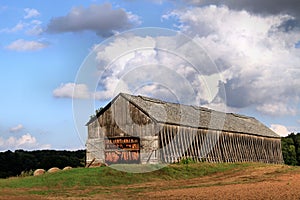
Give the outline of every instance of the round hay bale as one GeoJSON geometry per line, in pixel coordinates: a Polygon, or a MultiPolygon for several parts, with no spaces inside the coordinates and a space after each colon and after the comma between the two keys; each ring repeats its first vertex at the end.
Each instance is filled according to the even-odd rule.
{"type": "Polygon", "coordinates": [[[63,170],[69,170],[73,168],[69,166],[68,166],[66,167],[64,167],[63,170]]]}
{"type": "Polygon", "coordinates": [[[60,169],[56,167],[52,167],[54,168],[50,168],[48,171],[48,173],[54,173],[58,171],[60,171],[60,169]]]}
{"type": "Polygon", "coordinates": [[[45,170],[43,169],[36,169],[33,174],[34,176],[38,176],[41,175],[45,173],[45,170]]]}

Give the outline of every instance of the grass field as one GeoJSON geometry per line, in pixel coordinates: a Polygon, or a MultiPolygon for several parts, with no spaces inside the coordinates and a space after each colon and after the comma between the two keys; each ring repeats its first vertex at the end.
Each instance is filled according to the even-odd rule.
{"type": "MultiPolygon", "coordinates": [[[[175,164],[147,173],[129,173],[115,170],[110,167],[90,168],[79,168],[33,177],[17,177],[5,179],[0,179],[0,191],[1,195],[0,199],[26,199],[27,196],[29,199],[58,198],[98,198],[100,197],[126,199],[149,191],[177,189],[196,187],[206,187],[219,185],[238,184],[259,182],[273,178],[280,175],[291,173],[299,173],[300,167],[291,167],[283,165],[273,165],[254,163],[224,163],[220,164],[204,163],[195,163],[193,164],[175,164]],[[262,172],[258,177],[254,172],[262,172]],[[196,185],[197,179],[202,182],[196,185]],[[195,179],[195,183],[190,181],[195,179]]],[[[146,166],[142,166],[150,169],[154,169],[160,166],[151,165],[146,166]]],[[[141,166],[139,165],[129,165],[137,171],[141,166]]],[[[129,167],[124,164],[124,168],[129,167]]]]}

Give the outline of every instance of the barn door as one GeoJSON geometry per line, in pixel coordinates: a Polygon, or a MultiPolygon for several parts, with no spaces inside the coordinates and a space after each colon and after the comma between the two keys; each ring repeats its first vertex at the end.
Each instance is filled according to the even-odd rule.
{"type": "Polygon", "coordinates": [[[136,163],[140,163],[140,139],[137,137],[116,137],[112,138],[109,138],[105,139],[105,162],[108,164],[122,164],[127,163],[125,164],[136,163]]]}

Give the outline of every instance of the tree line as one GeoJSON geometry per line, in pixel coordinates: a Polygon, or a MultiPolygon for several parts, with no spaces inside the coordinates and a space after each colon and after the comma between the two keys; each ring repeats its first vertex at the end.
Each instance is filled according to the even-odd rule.
{"type": "Polygon", "coordinates": [[[9,151],[4,152],[0,152],[0,178],[5,178],[19,175],[23,172],[26,172],[37,169],[43,169],[47,170],[53,167],[57,167],[61,169],[67,166],[76,167],[81,167],[85,166],[85,158],[86,152],[85,150],[69,151],[42,150],[32,151],[16,150],[15,152],[9,151]]]}
{"type": "Polygon", "coordinates": [[[288,135],[288,136],[281,139],[282,143],[282,152],[285,164],[290,165],[296,165],[300,166],[300,133],[294,134],[296,133],[292,133],[288,135]]]}

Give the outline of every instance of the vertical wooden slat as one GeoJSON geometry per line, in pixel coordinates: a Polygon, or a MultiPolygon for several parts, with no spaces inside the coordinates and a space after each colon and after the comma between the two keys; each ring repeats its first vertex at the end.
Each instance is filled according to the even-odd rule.
{"type": "Polygon", "coordinates": [[[190,128],[186,128],[186,139],[189,156],[187,157],[193,158],[193,150],[191,142],[192,136],[190,130],[190,128]]]}
{"type": "Polygon", "coordinates": [[[164,162],[167,162],[166,157],[166,144],[164,136],[163,127],[160,132],[162,143],[162,149],[163,153],[161,154],[163,154],[163,158],[162,158],[164,162]]]}
{"type": "Polygon", "coordinates": [[[169,133],[170,139],[169,141],[171,145],[172,153],[171,155],[172,163],[176,161],[178,160],[175,160],[176,156],[175,155],[175,149],[176,149],[174,141],[174,130],[173,126],[170,126],[169,129],[169,133]]]}
{"type": "Polygon", "coordinates": [[[190,128],[188,128],[188,132],[187,136],[189,140],[188,139],[189,143],[189,147],[191,152],[191,156],[194,160],[196,156],[195,153],[195,141],[194,143],[195,138],[194,129],[190,128]]]}
{"type": "Polygon", "coordinates": [[[239,140],[240,138],[240,143],[242,147],[241,149],[242,153],[242,162],[246,162],[247,161],[246,158],[246,150],[245,139],[243,135],[240,135],[239,140]]]}
{"type": "Polygon", "coordinates": [[[210,136],[209,131],[204,131],[206,132],[205,137],[206,152],[206,158],[208,162],[211,162],[210,147],[211,146],[210,143],[211,145],[210,140],[210,136]]]}
{"type": "Polygon", "coordinates": [[[255,162],[259,162],[259,158],[258,160],[259,157],[257,149],[257,144],[256,146],[257,142],[257,138],[256,136],[253,140],[253,145],[255,156],[255,162]]]}
{"type": "Polygon", "coordinates": [[[179,135],[178,131],[179,132],[177,128],[176,130],[175,126],[173,132],[174,136],[173,141],[174,141],[175,149],[175,156],[174,154],[177,163],[178,162],[180,161],[180,155],[179,148],[180,150],[179,139],[179,135]]]}
{"type": "Polygon", "coordinates": [[[185,150],[184,141],[182,128],[179,128],[179,130],[180,136],[179,134],[180,138],[179,136],[180,140],[181,152],[181,159],[186,156],[185,154],[185,150]]]}
{"type": "Polygon", "coordinates": [[[216,140],[215,135],[215,131],[210,131],[210,148],[211,162],[216,162],[216,158],[215,143],[215,138],[216,140]]]}
{"type": "Polygon", "coordinates": [[[204,142],[204,138],[203,140],[204,136],[204,132],[203,134],[204,130],[199,130],[199,139],[200,151],[200,155],[199,155],[201,160],[205,161],[205,157],[204,152],[205,154],[204,150],[205,152],[204,147],[205,149],[204,142]]]}
{"type": "Polygon", "coordinates": [[[165,127],[165,132],[167,140],[166,138],[167,141],[168,153],[167,155],[169,164],[170,163],[172,163],[172,150],[170,142],[169,127],[167,124],[165,127]]]}
{"type": "Polygon", "coordinates": [[[232,137],[232,142],[234,154],[234,159],[233,157],[234,162],[238,162],[238,151],[236,141],[235,142],[236,136],[238,134],[233,134],[232,137]]]}
{"type": "Polygon", "coordinates": [[[167,150],[168,154],[166,155],[167,157],[168,163],[171,163],[172,162],[171,157],[171,153],[172,155],[170,145],[170,140],[168,132],[168,127],[166,124],[165,129],[165,134],[166,138],[167,150]]]}
{"type": "Polygon", "coordinates": [[[181,131],[179,127],[177,130],[177,137],[178,151],[178,161],[180,161],[183,155],[182,149],[183,147],[182,148],[181,135],[181,131]]]}
{"type": "Polygon", "coordinates": [[[223,131],[220,135],[221,150],[222,152],[222,160],[223,162],[227,162],[227,152],[225,148],[224,141],[224,133],[223,131]]]}
{"type": "Polygon", "coordinates": [[[246,162],[250,162],[251,161],[250,158],[251,153],[250,155],[249,142],[249,136],[245,135],[244,138],[245,138],[246,152],[246,162]]]}
{"type": "Polygon", "coordinates": [[[230,160],[231,162],[235,162],[235,152],[233,142],[233,135],[231,132],[229,135],[229,146],[231,155],[230,160]]]}
{"type": "Polygon", "coordinates": [[[187,146],[186,141],[185,129],[183,128],[181,128],[182,132],[182,140],[184,148],[183,147],[184,153],[184,158],[187,158],[188,156],[187,146]]]}
{"type": "Polygon", "coordinates": [[[226,158],[226,162],[230,162],[230,158],[231,156],[229,146],[229,138],[228,133],[225,133],[224,135],[224,139],[225,147],[227,154],[226,152],[227,157],[226,158]]]}
{"type": "Polygon", "coordinates": [[[219,136],[219,131],[214,131],[214,138],[215,136],[214,140],[215,144],[214,146],[215,158],[215,162],[220,162],[220,153],[221,155],[220,151],[220,147],[219,136]]]}
{"type": "Polygon", "coordinates": [[[254,155],[252,141],[252,136],[250,136],[248,137],[248,141],[250,156],[250,162],[254,162],[254,155]]]}
{"type": "Polygon", "coordinates": [[[237,134],[235,140],[236,142],[238,154],[238,160],[236,161],[241,162],[242,162],[241,150],[241,146],[239,142],[239,140],[240,136],[238,135],[237,134]]]}
{"type": "Polygon", "coordinates": [[[163,126],[162,131],[162,135],[164,143],[164,158],[166,163],[168,163],[169,159],[168,161],[168,152],[169,154],[167,146],[167,141],[165,129],[165,126],[163,126]]]}
{"type": "Polygon", "coordinates": [[[201,161],[200,158],[200,150],[199,137],[199,133],[197,129],[196,132],[195,144],[197,144],[195,146],[197,150],[196,154],[197,152],[197,160],[198,162],[201,161]]]}
{"type": "Polygon", "coordinates": [[[264,152],[262,144],[263,144],[263,138],[261,137],[259,137],[258,142],[259,149],[260,155],[260,162],[264,162],[264,152]]]}

